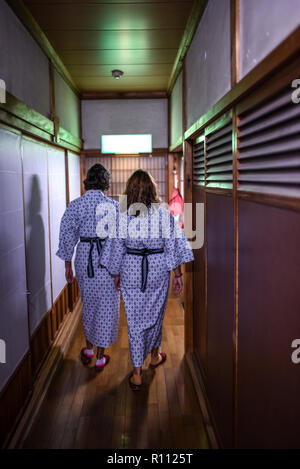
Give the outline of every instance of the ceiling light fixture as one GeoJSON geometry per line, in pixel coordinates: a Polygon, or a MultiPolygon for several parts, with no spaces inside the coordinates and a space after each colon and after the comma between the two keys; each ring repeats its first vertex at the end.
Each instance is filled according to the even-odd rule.
{"type": "Polygon", "coordinates": [[[123,71],[119,70],[113,70],[112,72],[112,76],[116,79],[120,79],[121,77],[124,73],[123,71]]]}

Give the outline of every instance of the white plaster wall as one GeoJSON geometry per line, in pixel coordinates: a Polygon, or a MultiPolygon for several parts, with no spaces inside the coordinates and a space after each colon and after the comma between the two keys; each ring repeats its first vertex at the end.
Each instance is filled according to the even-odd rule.
{"type": "Polygon", "coordinates": [[[168,145],[168,103],[167,99],[134,99],[130,100],[82,100],[82,122],[84,145],[84,149],[99,149],[101,144],[101,134],[152,134],[152,138],[153,148],[166,148],[168,145]]]}
{"type": "Polygon", "coordinates": [[[300,0],[241,0],[241,77],[244,76],[260,62],[294,30],[300,25],[300,0]]]}
{"type": "Polygon", "coordinates": [[[186,79],[187,125],[188,129],[193,124],[230,90],[231,86],[230,43],[230,0],[210,0],[199,24],[193,40],[186,56],[186,79]]]}
{"type": "Polygon", "coordinates": [[[49,118],[50,110],[49,71],[49,66],[48,59],[29,33],[21,23],[4,0],[0,0],[0,78],[5,81],[7,91],[19,99],[45,116],[49,118]]]}
{"type": "Polygon", "coordinates": [[[55,69],[54,74],[55,105],[56,114],[60,120],[60,126],[68,131],[73,135],[80,138],[80,101],[78,97],[64,80],[59,73],[55,69]]]}

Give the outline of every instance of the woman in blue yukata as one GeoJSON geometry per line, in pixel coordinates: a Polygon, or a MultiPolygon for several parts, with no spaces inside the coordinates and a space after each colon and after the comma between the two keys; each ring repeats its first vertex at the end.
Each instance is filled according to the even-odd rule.
{"type": "Polygon", "coordinates": [[[105,244],[105,238],[101,239],[96,235],[96,229],[99,218],[97,211],[98,204],[112,204],[114,208],[118,209],[118,203],[112,199],[104,196],[103,192],[109,188],[110,173],[100,164],[96,164],[88,170],[84,185],[87,192],[82,196],[72,201],[68,206],[61,220],[59,243],[59,248],[56,255],[65,261],[66,279],[70,284],[73,280],[72,261],[75,246],[77,245],[75,261],[75,270],[83,305],[82,318],[86,341],[86,347],[81,350],[80,356],[84,365],[90,364],[94,355],[94,346],[97,346],[96,370],[102,371],[111,358],[103,352],[117,339],[119,318],[120,294],[114,287],[114,280],[105,267],[101,266],[99,261],[101,250],[105,244]]]}
{"type": "Polygon", "coordinates": [[[183,232],[167,209],[162,206],[158,197],[156,184],[150,174],[142,170],[137,170],[128,180],[125,192],[126,200],[124,208],[121,202],[120,218],[123,222],[118,223],[124,227],[124,216],[126,220],[125,234],[121,234],[119,229],[118,236],[109,238],[105,247],[101,254],[101,261],[115,278],[116,289],[121,290],[127,319],[131,359],[133,366],[133,371],[129,378],[129,385],[135,391],[140,390],[142,385],[142,366],[147,355],[151,352],[151,362],[150,367],[155,368],[165,362],[167,358],[166,354],[160,352],[162,337],[162,327],[167,301],[170,276],[170,272],[174,270],[173,291],[179,295],[183,287],[181,268],[181,264],[189,262],[194,259],[192,250],[183,232]]]}

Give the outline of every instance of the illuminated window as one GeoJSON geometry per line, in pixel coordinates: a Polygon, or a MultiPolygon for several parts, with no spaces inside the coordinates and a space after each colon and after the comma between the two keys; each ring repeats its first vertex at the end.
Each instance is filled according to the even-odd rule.
{"type": "Polygon", "coordinates": [[[142,135],[102,135],[101,142],[101,149],[102,153],[111,154],[127,154],[152,153],[152,134],[144,134],[142,135]]]}

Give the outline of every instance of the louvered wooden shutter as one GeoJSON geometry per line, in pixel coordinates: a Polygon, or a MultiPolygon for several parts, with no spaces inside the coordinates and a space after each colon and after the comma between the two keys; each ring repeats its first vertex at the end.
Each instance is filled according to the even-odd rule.
{"type": "Polygon", "coordinates": [[[231,121],[214,132],[206,134],[206,179],[207,187],[215,187],[231,189],[233,184],[233,164],[232,141],[232,119],[231,121]]]}
{"type": "Polygon", "coordinates": [[[193,151],[193,182],[195,185],[199,185],[204,186],[205,184],[205,147],[204,136],[196,140],[194,144],[193,151]]]}
{"type": "Polygon", "coordinates": [[[243,190],[286,195],[295,195],[300,196],[300,104],[293,104],[291,97],[293,89],[289,87],[252,109],[240,115],[238,138],[239,161],[238,174],[239,190],[243,190]]]}

